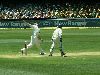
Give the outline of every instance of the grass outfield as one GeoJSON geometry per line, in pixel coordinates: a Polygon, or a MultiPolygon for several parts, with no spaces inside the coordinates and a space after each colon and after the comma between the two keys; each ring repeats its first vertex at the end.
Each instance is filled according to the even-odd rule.
{"type": "Polygon", "coordinates": [[[65,54],[69,57],[60,57],[60,55],[58,45],[56,45],[56,46],[53,57],[48,57],[50,45],[51,45],[51,37],[54,30],[55,29],[41,29],[41,35],[44,40],[42,44],[43,49],[44,49],[47,54],[43,56],[40,56],[39,53],[40,52],[34,45],[30,50],[29,48],[28,54],[27,56],[23,56],[20,54],[20,50],[23,46],[24,48],[24,41],[26,41],[30,42],[30,38],[32,31],[31,29],[1,29],[0,32],[0,75],[99,75],[100,73],[100,31],[99,27],[98,29],[93,28],[95,29],[63,29],[63,48],[67,54],[65,54]]]}

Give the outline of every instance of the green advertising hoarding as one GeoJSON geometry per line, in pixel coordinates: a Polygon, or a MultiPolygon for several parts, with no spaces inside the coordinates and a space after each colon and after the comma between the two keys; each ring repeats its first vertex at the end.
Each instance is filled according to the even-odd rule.
{"type": "Polygon", "coordinates": [[[34,24],[36,21],[38,23],[40,27],[54,27],[58,25],[59,23],[63,25],[65,27],[100,27],[100,19],[99,18],[95,18],[81,19],[80,18],[74,19],[63,18],[61,19],[33,19],[23,20],[25,21],[21,20],[16,19],[18,20],[0,20],[0,28],[29,28],[29,24],[28,26],[24,21],[29,22],[27,23],[34,24]]]}

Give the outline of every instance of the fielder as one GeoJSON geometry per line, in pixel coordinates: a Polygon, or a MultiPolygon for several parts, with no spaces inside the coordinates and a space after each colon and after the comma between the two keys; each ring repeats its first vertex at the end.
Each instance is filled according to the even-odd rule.
{"type": "Polygon", "coordinates": [[[55,42],[57,41],[58,42],[59,42],[60,46],[59,49],[60,47],[61,56],[64,56],[65,54],[62,48],[62,25],[59,24],[56,29],[53,33],[52,38],[52,44],[50,50],[50,55],[48,56],[52,56],[55,45],[55,42]],[[58,41],[57,40],[60,40],[58,41]]]}
{"type": "Polygon", "coordinates": [[[40,55],[42,55],[46,54],[42,48],[41,48],[40,44],[42,40],[40,36],[40,29],[38,28],[38,24],[36,23],[33,24],[35,25],[32,25],[24,21],[26,23],[32,28],[33,28],[33,33],[32,34],[30,43],[27,45],[24,46],[26,47],[21,49],[22,54],[22,56],[24,52],[27,56],[27,49],[31,48],[33,45],[37,45],[36,46],[40,51],[40,55]]]}

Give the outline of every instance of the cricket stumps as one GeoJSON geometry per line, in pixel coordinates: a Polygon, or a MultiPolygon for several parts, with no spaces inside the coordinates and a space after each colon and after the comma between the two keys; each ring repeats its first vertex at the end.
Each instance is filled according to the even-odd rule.
{"type": "Polygon", "coordinates": [[[27,55],[27,41],[25,41],[24,48],[21,49],[21,52],[23,56],[24,54],[27,55]]]}
{"type": "Polygon", "coordinates": [[[25,41],[25,55],[27,55],[27,41],[25,41]]]}

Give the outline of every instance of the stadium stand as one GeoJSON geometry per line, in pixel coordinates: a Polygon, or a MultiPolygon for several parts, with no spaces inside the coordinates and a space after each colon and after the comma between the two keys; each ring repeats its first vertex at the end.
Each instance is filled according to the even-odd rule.
{"type": "Polygon", "coordinates": [[[100,4],[98,3],[92,4],[80,3],[82,4],[77,3],[79,4],[75,3],[75,4],[67,2],[62,4],[56,3],[58,4],[48,4],[50,3],[42,4],[36,4],[31,2],[18,4],[19,5],[15,4],[17,5],[12,5],[12,3],[5,3],[1,2],[0,7],[0,19],[23,19],[38,18],[100,18],[100,4]]]}

